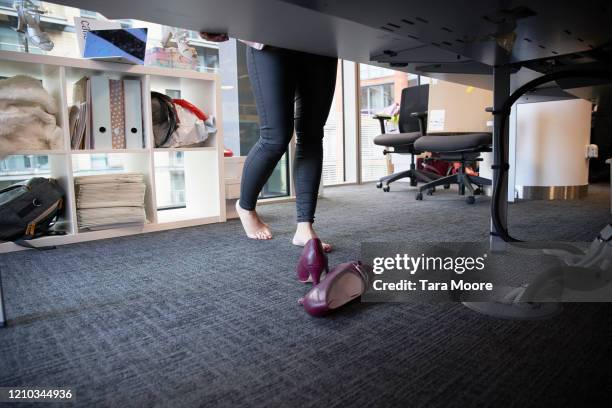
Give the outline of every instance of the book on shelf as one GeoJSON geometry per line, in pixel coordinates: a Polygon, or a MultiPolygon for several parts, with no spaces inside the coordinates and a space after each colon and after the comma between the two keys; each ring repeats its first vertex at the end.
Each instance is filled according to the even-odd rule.
{"type": "Polygon", "coordinates": [[[71,106],[69,114],[69,126],[71,138],[71,149],[76,150],[83,149],[85,148],[87,115],[88,115],[88,108],[86,103],[79,103],[81,104],[71,106]]]}
{"type": "Polygon", "coordinates": [[[90,93],[90,89],[89,78],[83,77],[74,85],[73,92],[73,101],[79,112],[79,128],[71,128],[75,130],[71,135],[71,145],[73,149],[92,149],[90,130],[91,132],[90,118],[91,114],[90,111],[89,102],[91,98],[90,93]],[[81,133],[77,133],[80,128],[81,133]]]}

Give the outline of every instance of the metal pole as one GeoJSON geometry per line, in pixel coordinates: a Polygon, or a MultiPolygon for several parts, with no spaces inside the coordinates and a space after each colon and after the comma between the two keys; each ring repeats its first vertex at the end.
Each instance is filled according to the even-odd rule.
{"type": "Polygon", "coordinates": [[[1,271],[0,273],[0,327],[4,327],[6,323],[5,310],[4,303],[4,299],[2,286],[2,282],[1,271]]]}
{"type": "MultiPolygon", "coordinates": [[[[501,168],[505,163],[508,163],[509,131],[509,121],[506,120],[504,128],[502,130],[502,114],[500,113],[503,105],[510,93],[510,79],[511,69],[507,66],[496,66],[493,71],[494,86],[493,87],[493,109],[494,113],[493,124],[493,152],[494,164],[493,177],[495,181],[500,176],[501,168]],[[504,156],[501,163],[498,160],[496,140],[503,146],[504,156]],[[498,139],[500,132],[502,137],[498,139]]],[[[500,216],[504,229],[507,225],[508,189],[507,176],[500,188],[502,193],[499,194],[498,205],[500,209],[500,216]]],[[[505,243],[500,237],[496,236],[497,232],[492,222],[491,223],[490,249],[493,251],[501,251],[505,250],[505,243]]],[[[494,181],[493,188],[497,187],[494,181]]]]}

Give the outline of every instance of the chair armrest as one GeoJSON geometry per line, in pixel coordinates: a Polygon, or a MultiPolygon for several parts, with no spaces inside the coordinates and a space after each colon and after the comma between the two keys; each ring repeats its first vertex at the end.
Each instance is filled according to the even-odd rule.
{"type": "Polygon", "coordinates": [[[372,117],[375,119],[379,119],[388,120],[392,118],[392,116],[383,114],[376,114],[372,117]]]}
{"type": "Polygon", "coordinates": [[[381,134],[385,134],[386,132],[385,125],[385,121],[387,120],[391,120],[393,116],[381,114],[377,114],[373,116],[373,118],[379,120],[381,132],[381,134]]]}
{"type": "Polygon", "coordinates": [[[414,117],[418,119],[420,131],[424,137],[427,133],[427,124],[426,124],[428,112],[426,111],[424,112],[416,112],[410,113],[411,117],[414,117]]]}

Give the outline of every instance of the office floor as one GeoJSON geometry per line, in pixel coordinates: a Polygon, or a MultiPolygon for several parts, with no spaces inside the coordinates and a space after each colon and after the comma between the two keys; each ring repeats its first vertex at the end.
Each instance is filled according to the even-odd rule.
{"type": "MultiPolygon", "coordinates": [[[[611,368],[612,309],[606,304],[568,304],[560,317],[540,322],[510,322],[483,317],[457,304],[353,304],[332,317],[320,320],[307,316],[296,301],[307,289],[294,279],[294,265],[301,251],[291,245],[294,207],[292,203],[262,206],[260,210],[277,235],[272,242],[257,242],[245,239],[238,221],[214,225],[66,246],[50,252],[24,252],[0,255],[10,326],[0,331],[0,386],[74,386],[78,406],[269,406],[331,407],[362,406],[460,407],[475,406],[597,406],[612,390],[611,368]]],[[[329,260],[334,263],[357,258],[361,241],[421,240],[426,241],[480,241],[488,238],[489,200],[481,197],[472,207],[447,190],[418,203],[407,185],[397,184],[386,194],[370,185],[329,188],[319,206],[318,230],[337,248],[329,260]]],[[[578,202],[527,202],[511,205],[511,231],[526,239],[590,240],[610,220],[608,188],[594,185],[589,199],[578,202]]]]}

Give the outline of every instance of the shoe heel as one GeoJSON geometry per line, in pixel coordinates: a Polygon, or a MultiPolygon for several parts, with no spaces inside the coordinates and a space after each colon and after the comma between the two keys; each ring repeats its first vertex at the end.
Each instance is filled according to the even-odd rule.
{"type": "Polygon", "coordinates": [[[314,267],[313,268],[309,268],[309,272],[310,280],[312,281],[313,285],[317,285],[320,281],[320,280],[322,273],[322,268],[314,267]]]}
{"type": "Polygon", "coordinates": [[[311,278],[312,281],[314,285],[318,284],[320,282],[324,271],[326,275],[327,274],[329,273],[329,264],[328,259],[324,252],[322,250],[322,246],[321,249],[321,253],[323,254],[324,258],[324,265],[317,268],[313,268],[313,269],[310,274],[311,278]],[[312,273],[314,270],[314,274],[312,273]]]}
{"type": "Polygon", "coordinates": [[[17,8],[18,14],[17,18],[18,20],[18,24],[16,30],[16,31],[21,33],[25,33],[27,29],[27,24],[25,20],[24,12],[22,8],[17,8]]]}
{"type": "Polygon", "coordinates": [[[320,240],[316,238],[308,241],[303,250],[296,269],[298,280],[303,283],[310,282],[316,285],[320,282],[323,271],[328,271],[328,260],[323,250],[320,240]]]}

